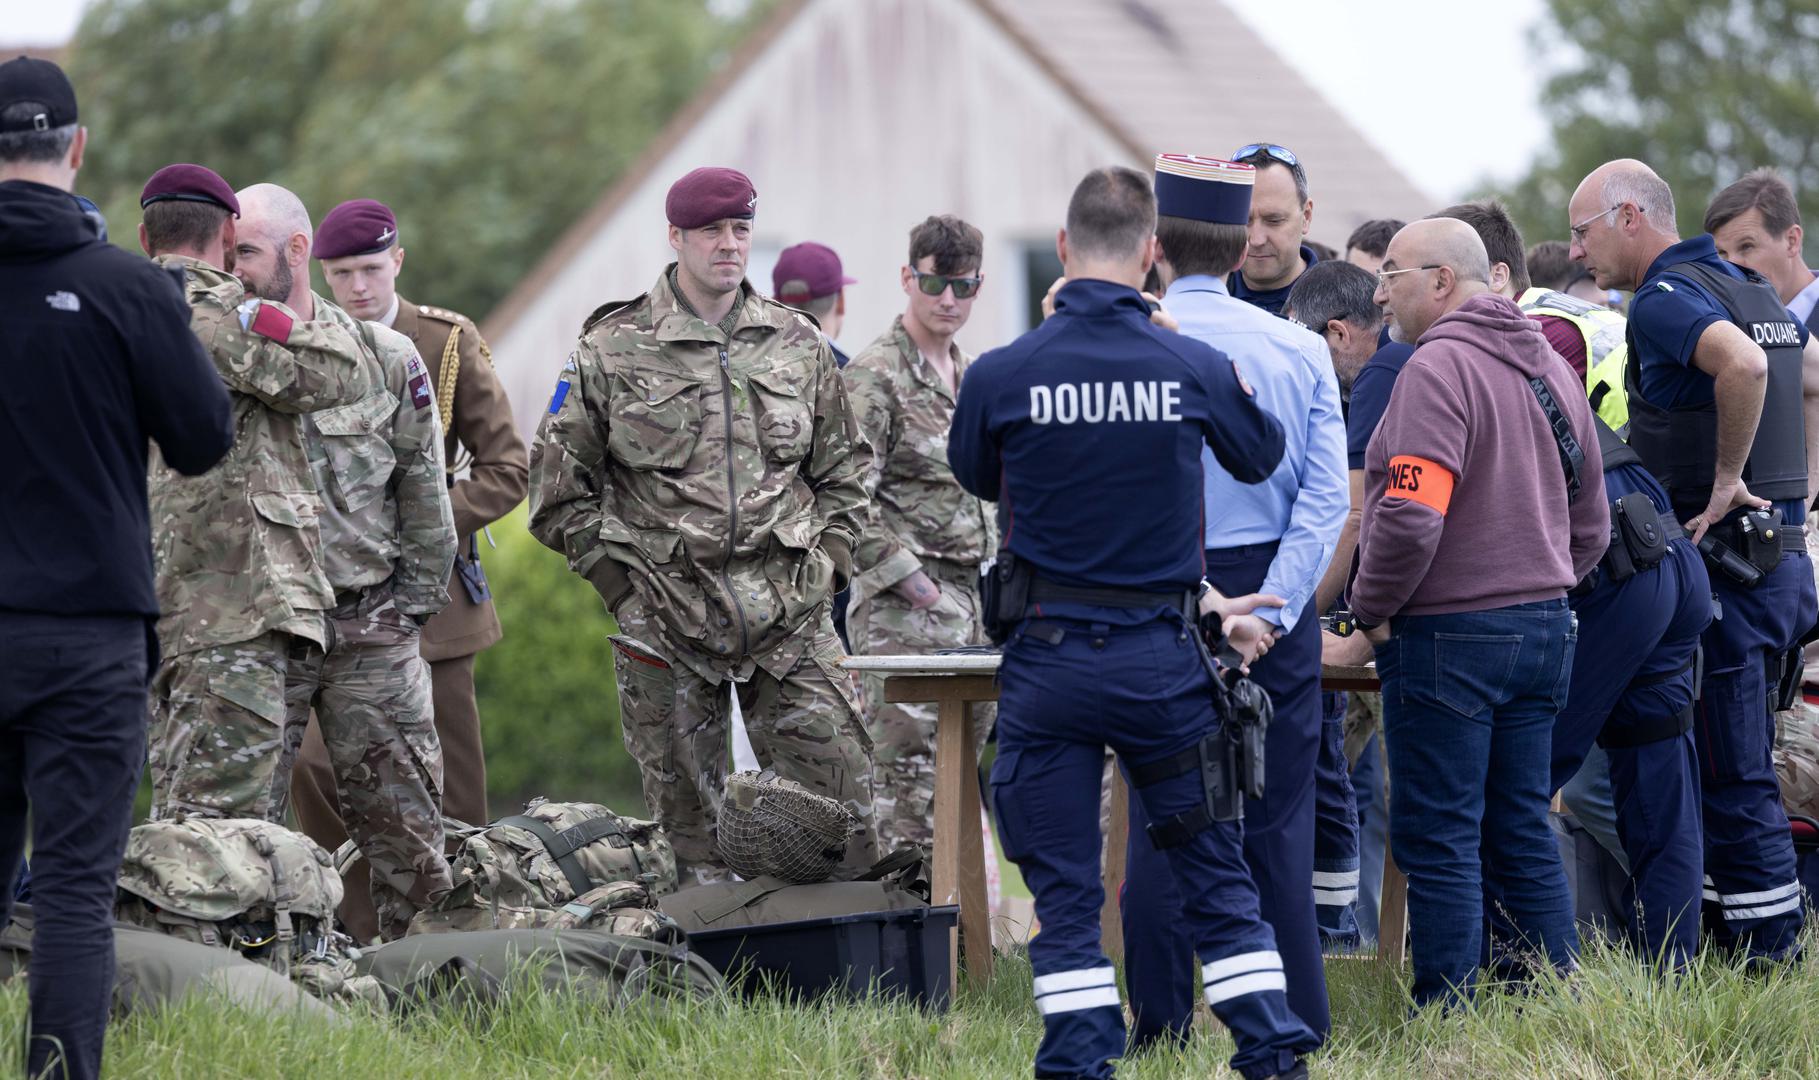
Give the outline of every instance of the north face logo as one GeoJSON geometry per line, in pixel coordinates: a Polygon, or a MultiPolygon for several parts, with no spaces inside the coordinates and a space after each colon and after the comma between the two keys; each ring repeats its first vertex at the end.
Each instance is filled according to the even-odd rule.
{"type": "Polygon", "coordinates": [[[46,303],[55,310],[72,313],[78,312],[82,309],[79,297],[74,293],[67,291],[59,291],[45,296],[46,303]]]}

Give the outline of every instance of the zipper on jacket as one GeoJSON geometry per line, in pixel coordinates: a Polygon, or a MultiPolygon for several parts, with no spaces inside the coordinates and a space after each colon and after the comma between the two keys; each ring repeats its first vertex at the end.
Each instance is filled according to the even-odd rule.
{"type": "Polygon", "coordinates": [[[723,412],[725,425],[727,484],[729,495],[729,522],[727,544],[721,572],[722,581],[739,627],[739,656],[743,656],[749,648],[749,634],[741,600],[730,578],[730,565],[734,556],[738,523],[736,480],[734,453],[734,433],[732,387],[728,354],[726,346],[719,346],[718,353],[723,391],[723,412]]]}

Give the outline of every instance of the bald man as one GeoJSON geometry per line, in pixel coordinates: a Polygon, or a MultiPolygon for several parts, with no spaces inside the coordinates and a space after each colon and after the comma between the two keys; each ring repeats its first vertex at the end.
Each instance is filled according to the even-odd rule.
{"type": "Polygon", "coordinates": [[[1391,844],[1408,878],[1416,1004],[1449,1004],[1470,996],[1482,946],[1483,874],[1498,894],[1521,941],[1507,962],[1540,959],[1562,971],[1572,967],[1578,946],[1565,876],[1547,821],[1552,730],[1569,681],[1576,635],[1565,592],[1591,570],[1607,546],[1609,519],[1592,416],[1579,378],[1515,304],[1491,290],[1489,258],[1479,236],[1463,222],[1444,217],[1411,223],[1391,238],[1375,298],[1389,315],[1391,336],[1416,345],[1367,451],[1365,506],[1351,607],[1373,646],[1383,686],[1384,720],[1395,793],[1391,806],[1391,844]]]}
{"type": "Polygon", "coordinates": [[[303,427],[304,448],[321,498],[319,519],[324,565],[333,593],[327,648],[293,656],[287,669],[277,796],[279,814],[288,800],[290,773],[313,707],[335,772],[338,808],[352,838],[371,867],[371,892],[381,938],[401,937],[413,915],[451,887],[449,870],[442,853],[441,752],[433,721],[430,676],[420,653],[420,627],[445,605],[456,542],[452,511],[443,476],[442,437],[427,371],[411,340],[380,324],[357,321],[311,291],[308,269],[312,232],[308,213],[294,193],[263,183],[238,193],[242,216],[236,240],[236,271],[252,294],[284,302],[303,319],[330,319],[346,327],[368,350],[375,390],[357,403],[307,414],[303,427]]]}
{"type": "Polygon", "coordinates": [[[1777,697],[1800,689],[1798,639],[1816,618],[1814,579],[1803,541],[1805,515],[1819,461],[1819,349],[1763,277],[1720,259],[1711,235],[1679,240],[1671,188],[1644,163],[1627,159],[1608,162],[1583,179],[1568,206],[1572,257],[1582,261],[1600,288],[1633,289],[1626,388],[1630,401],[1630,445],[1667,490],[1676,514],[1706,554],[1714,601],[1713,619],[1702,636],[1704,680],[1692,725],[1699,751],[1705,848],[1704,923],[1715,943],[1764,963],[1797,960],[1803,916],[1794,855],[1771,758],[1777,697]]]}

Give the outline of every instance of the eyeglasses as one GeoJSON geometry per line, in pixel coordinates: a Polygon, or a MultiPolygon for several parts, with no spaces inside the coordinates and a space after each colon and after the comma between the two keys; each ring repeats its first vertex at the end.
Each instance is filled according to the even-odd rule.
{"type": "Polygon", "coordinates": [[[1263,143],[1252,143],[1241,147],[1233,153],[1231,161],[1242,162],[1247,158],[1261,153],[1290,167],[1299,167],[1299,160],[1292,151],[1280,145],[1263,143]]]}
{"type": "Polygon", "coordinates": [[[1402,274],[1431,270],[1442,269],[1440,264],[1428,264],[1422,266],[1384,271],[1379,271],[1376,276],[1379,289],[1387,287],[1389,278],[1402,274]]]}
{"type": "MultiPolygon", "coordinates": [[[[1624,204],[1618,204],[1588,218],[1577,224],[1570,226],[1569,232],[1573,240],[1583,243],[1590,226],[1601,219],[1605,218],[1621,209],[1624,204]]],[[[1637,210],[1639,214],[1645,214],[1646,210],[1638,205],[1637,210]]]]}
{"type": "Polygon", "coordinates": [[[968,299],[974,296],[982,284],[982,275],[964,276],[943,275],[920,271],[911,266],[910,271],[916,281],[921,292],[932,297],[938,297],[951,285],[956,299],[968,299]]]}

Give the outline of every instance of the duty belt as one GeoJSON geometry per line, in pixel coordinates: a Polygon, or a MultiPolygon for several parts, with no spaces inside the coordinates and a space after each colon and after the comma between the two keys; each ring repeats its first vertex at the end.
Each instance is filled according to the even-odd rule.
{"type": "Polygon", "coordinates": [[[1031,615],[1035,614],[1034,607],[1044,603],[1075,603],[1112,608],[1143,609],[1165,607],[1177,609],[1192,618],[1197,609],[1197,599],[1191,591],[1155,592],[1132,589],[1069,586],[1056,583],[1038,577],[1031,582],[1028,597],[1031,615]]]}

